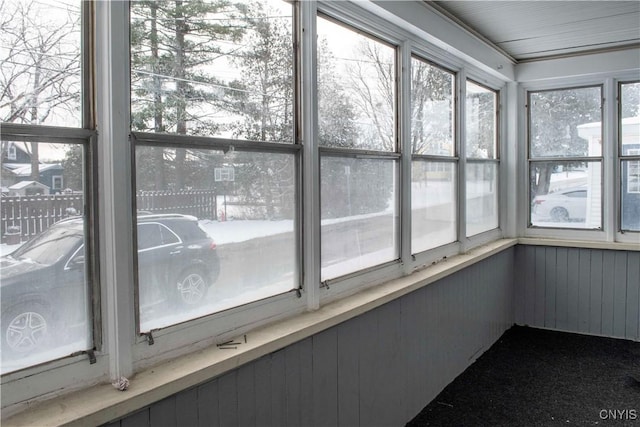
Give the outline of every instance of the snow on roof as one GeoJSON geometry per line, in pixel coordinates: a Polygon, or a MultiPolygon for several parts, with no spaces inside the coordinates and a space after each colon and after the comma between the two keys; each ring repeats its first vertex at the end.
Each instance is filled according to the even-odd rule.
{"type": "Polygon", "coordinates": [[[9,187],[10,190],[19,190],[29,186],[32,186],[44,188],[49,188],[49,187],[36,181],[21,181],[9,187]]]}
{"type": "MultiPolygon", "coordinates": [[[[9,170],[13,173],[18,176],[31,176],[31,164],[13,164],[3,164],[4,167],[9,170]]],[[[39,172],[41,173],[48,170],[61,170],[64,168],[59,164],[49,164],[41,163],[39,166],[39,172]]]]}
{"type": "MultiPolygon", "coordinates": [[[[640,125],[640,116],[635,116],[637,117],[633,117],[623,118],[621,122],[623,126],[628,125],[640,125]]],[[[601,126],[601,122],[599,120],[598,122],[594,122],[582,124],[583,125],[579,125],[576,127],[580,129],[593,128],[598,128],[601,126]]]]}

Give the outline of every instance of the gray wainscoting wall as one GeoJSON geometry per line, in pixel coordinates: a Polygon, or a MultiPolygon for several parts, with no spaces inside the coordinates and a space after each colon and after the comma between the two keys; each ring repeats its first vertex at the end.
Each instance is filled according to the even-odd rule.
{"type": "Polygon", "coordinates": [[[113,423],[108,426],[254,426],[402,426],[411,419],[449,383],[495,342],[513,323],[513,281],[516,249],[513,247],[403,297],[248,364],[194,388],[180,392],[113,423]]]}
{"type": "Polygon", "coordinates": [[[516,271],[514,283],[515,323],[523,325],[640,341],[640,252],[632,251],[517,245],[516,250],[516,271]]]}

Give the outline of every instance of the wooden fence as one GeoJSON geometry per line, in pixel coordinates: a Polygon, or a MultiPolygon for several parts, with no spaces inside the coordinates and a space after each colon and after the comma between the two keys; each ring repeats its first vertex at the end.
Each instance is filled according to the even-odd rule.
{"type": "MultiPolygon", "coordinates": [[[[3,196],[0,200],[0,230],[1,242],[5,243],[8,237],[20,233],[20,241],[24,241],[42,232],[56,222],[68,217],[83,214],[84,198],[82,194],[60,195],[13,196],[9,197],[3,196]]],[[[17,237],[9,237],[10,241],[17,237]]]]}
{"type": "Polygon", "coordinates": [[[152,213],[166,213],[190,215],[197,217],[199,219],[208,219],[217,220],[216,196],[215,192],[210,190],[186,190],[184,191],[152,191],[138,192],[137,197],[137,207],[138,211],[144,211],[152,213]]]}
{"type": "MultiPolygon", "coordinates": [[[[84,198],[82,194],[75,194],[69,195],[58,194],[54,195],[16,196],[3,196],[0,200],[0,243],[7,243],[7,235],[11,243],[16,239],[15,232],[20,234],[19,241],[25,241],[42,232],[56,222],[68,217],[82,214],[84,209],[84,198]]],[[[163,213],[176,213],[195,216],[200,219],[217,219],[216,196],[213,191],[203,190],[193,190],[176,192],[168,191],[140,192],[137,195],[137,210],[156,214],[163,213]]]]}

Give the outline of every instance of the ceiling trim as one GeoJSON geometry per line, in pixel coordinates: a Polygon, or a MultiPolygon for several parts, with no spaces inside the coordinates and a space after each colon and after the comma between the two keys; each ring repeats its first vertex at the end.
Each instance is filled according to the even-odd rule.
{"type": "Polygon", "coordinates": [[[640,49],[640,43],[635,42],[628,44],[615,46],[603,48],[589,49],[576,52],[557,54],[527,58],[517,60],[517,64],[529,63],[534,62],[551,60],[568,58],[580,56],[590,55],[635,49],[640,49]]]}
{"type": "Polygon", "coordinates": [[[519,63],[520,61],[516,60],[513,56],[487,38],[485,36],[474,29],[449,12],[441,6],[432,1],[427,0],[423,0],[426,5],[432,9],[438,14],[442,16],[443,18],[448,20],[484,43],[509,59],[514,65],[519,63]]]}

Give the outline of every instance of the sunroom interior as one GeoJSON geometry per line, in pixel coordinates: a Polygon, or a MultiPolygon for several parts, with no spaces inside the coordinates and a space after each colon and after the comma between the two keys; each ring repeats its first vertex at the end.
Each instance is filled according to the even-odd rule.
{"type": "Polygon", "coordinates": [[[640,342],[640,3],[636,1],[549,2],[437,1],[160,0],[156,1],[8,0],[0,3],[2,194],[0,210],[1,352],[2,425],[363,425],[404,425],[514,325],[640,342]]]}

